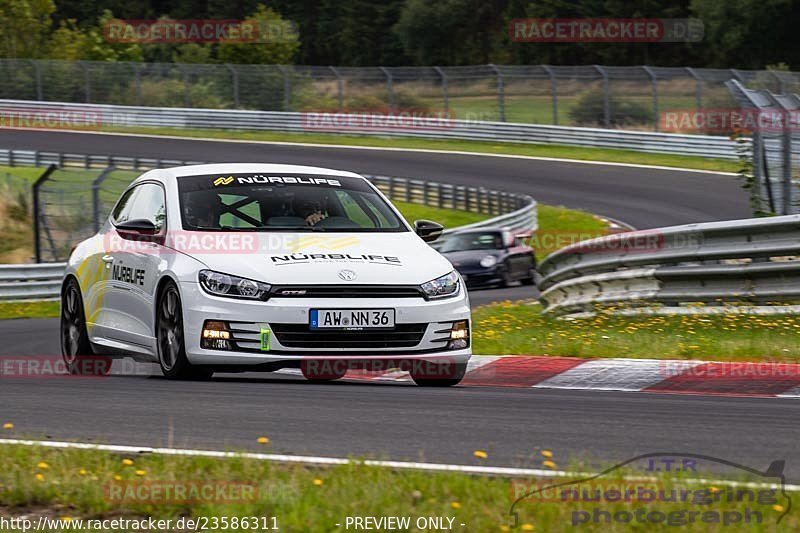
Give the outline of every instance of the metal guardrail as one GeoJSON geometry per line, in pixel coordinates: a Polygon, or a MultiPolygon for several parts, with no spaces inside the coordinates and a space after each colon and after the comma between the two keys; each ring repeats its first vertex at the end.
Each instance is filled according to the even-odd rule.
{"type": "Polygon", "coordinates": [[[653,153],[702,156],[729,159],[737,159],[735,145],[728,137],[664,133],[512,123],[395,116],[383,115],[232,110],[220,109],[166,108],[48,102],[34,102],[18,100],[0,100],[0,117],[23,113],[45,115],[52,114],[55,127],[70,128],[72,119],[79,126],[85,123],[87,128],[98,128],[103,126],[192,128],[199,129],[256,130],[298,133],[343,133],[397,137],[407,137],[546,144],[622,149],[653,153]],[[57,121],[70,114],[73,118],[64,123],[57,121]]]}
{"type": "Polygon", "coordinates": [[[577,243],[550,254],[539,266],[541,297],[547,311],[558,314],[591,311],[596,304],[656,305],[654,312],[679,310],[689,303],[694,306],[717,307],[732,304],[747,304],[770,307],[781,303],[800,300],[800,215],[694,224],[623,233],[577,243]]]}
{"type": "MultiPolygon", "coordinates": [[[[491,215],[488,219],[468,225],[447,230],[451,232],[467,228],[501,226],[506,227],[520,234],[529,234],[538,228],[536,201],[531,196],[487,189],[396,177],[368,175],[364,176],[392,200],[401,201],[448,209],[455,209],[491,215]]],[[[200,163],[138,158],[0,149],[0,164],[49,166],[53,164],[86,169],[123,169],[142,170],[151,168],[200,163]]],[[[58,298],[65,262],[37,264],[0,265],[0,300],[58,298]]],[[[86,206],[97,198],[87,182],[87,188],[78,190],[86,196],[86,206]]],[[[79,236],[81,239],[95,232],[96,223],[87,228],[88,234],[79,236]]],[[[107,216],[95,207],[96,214],[107,216]]],[[[43,213],[37,213],[37,221],[43,213]]]]}

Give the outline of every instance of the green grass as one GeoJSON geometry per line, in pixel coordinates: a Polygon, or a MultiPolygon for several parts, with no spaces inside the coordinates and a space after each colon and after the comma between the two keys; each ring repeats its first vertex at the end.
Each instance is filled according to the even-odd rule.
{"type": "Polygon", "coordinates": [[[29,318],[43,318],[58,317],[59,313],[60,305],[58,301],[14,301],[12,302],[0,302],[0,319],[29,318]]]}
{"type": "Polygon", "coordinates": [[[403,138],[384,138],[373,136],[341,135],[317,133],[287,133],[252,131],[214,130],[169,128],[113,128],[105,127],[104,131],[205,138],[328,144],[419,149],[428,149],[571,159],[579,160],[602,161],[733,172],[739,170],[738,162],[694,156],[680,156],[665,154],[652,154],[628,150],[518,143],[501,143],[470,141],[403,138]]]}
{"type": "Polygon", "coordinates": [[[448,228],[452,228],[477,222],[489,218],[489,215],[480,214],[466,211],[432,207],[419,204],[396,201],[391,202],[396,206],[406,220],[411,224],[415,220],[423,219],[430,220],[437,222],[448,228]]]}
{"type": "MultiPolygon", "coordinates": [[[[454,518],[454,531],[509,531],[511,505],[518,496],[552,483],[547,478],[511,480],[507,478],[471,476],[457,473],[432,473],[392,470],[353,463],[324,469],[236,458],[218,459],[155,455],[125,456],[90,450],[60,450],[39,447],[3,446],[0,456],[0,514],[33,516],[34,521],[41,515],[73,521],[108,518],[143,518],[168,519],[208,517],[274,517],[281,531],[345,531],[346,516],[374,516],[443,517],[454,518]],[[176,503],[163,497],[122,500],[110,496],[120,487],[175,486],[185,482],[232,483],[249,488],[244,502],[232,503],[220,502],[176,503]]],[[[521,527],[515,531],[556,531],[570,529],[574,511],[593,509],[595,504],[528,499],[517,507],[521,527]]],[[[634,501],[598,504],[601,510],[634,512],[643,508],[662,511],[744,511],[744,504],[722,500],[718,503],[645,503],[634,501]]],[[[707,495],[725,489],[710,483],[692,484],[683,473],[650,473],[651,481],[627,482],[628,487],[644,486],[666,491],[684,489],[701,490],[707,495]]],[[[787,501],[782,495],[771,501],[748,503],[747,507],[762,514],[763,525],[745,528],[740,524],[734,530],[773,531],[777,517],[786,509],[787,501]]],[[[520,462],[520,466],[545,468],[542,443],[531,442],[530,456],[520,462]]],[[[620,488],[628,471],[619,471],[602,479],[603,485],[582,485],[588,490],[620,488]]],[[[794,531],[800,525],[796,512],[786,515],[777,530],[794,531]]],[[[484,460],[474,457],[474,450],[464,449],[460,464],[483,464],[484,460]]],[[[647,525],[641,530],[674,531],[674,525],[647,525]]],[[[591,531],[629,531],[628,526],[602,526],[591,531]]],[[[693,524],[688,531],[707,531],[708,525],[693,524]]],[[[556,455],[551,466],[558,468],[556,455]]],[[[744,481],[742,475],[729,476],[744,481]]],[[[15,435],[16,429],[2,434],[15,435]]],[[[752,481],[775,481],[760,478],[752,481]]]]}
{"type": "Polygon", "coordinates": [[[477,308],[473,313],[473,351],[479,354],[515,354],[604,358],[690,359],[736,361],[765,361],[800,362],[800,345],[796,342],[800,329],[800,315],[749,316],[743,314],[667,316],[619,316],[606,309],[589,318],[561,319],[543,313],[539,304],[503,302],[477,308]]]}

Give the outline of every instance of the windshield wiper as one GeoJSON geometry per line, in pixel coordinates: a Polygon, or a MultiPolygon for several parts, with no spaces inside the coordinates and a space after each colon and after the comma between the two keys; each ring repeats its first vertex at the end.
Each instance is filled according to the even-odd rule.
{"type": "Polygon", "coordinates": [[[294,226],[261,226],[251,229],[264,230],[273,230],[277,231],[284,230],[309,231],[323,232],[327,230],[325,228],[307,225],[298,225],[294,226]]]}

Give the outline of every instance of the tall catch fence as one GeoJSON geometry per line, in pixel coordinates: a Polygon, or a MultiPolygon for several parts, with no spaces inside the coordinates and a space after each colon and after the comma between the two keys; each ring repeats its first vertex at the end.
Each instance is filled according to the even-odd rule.
{"type": "Polygon", "coordinates": [[[357,67],[110,62],[0,59],[0,99],[9,99],[146,106],[354,113],[365,111],[385,110],[444,115],[465,120],[663,130],[663,114],[670,110],[694,110],[731,107],[735,103],[723,83],[732,78],[746,85],[783,93],[800,89],[800,72],[641,66],[625,67],[606,66],[486,65],[447,67],[357,67]]]}

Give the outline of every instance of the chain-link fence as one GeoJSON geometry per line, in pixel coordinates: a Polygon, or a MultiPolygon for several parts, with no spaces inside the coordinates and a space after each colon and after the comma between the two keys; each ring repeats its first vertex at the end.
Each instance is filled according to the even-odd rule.
{"type": "Polygon", "coordinates": [[[283,111],[352,112],[383,110],[438,114],[466,120],[634,128],[661,131],[665,111],[732,107],[735,103],[723,83],[731,78],[752,86],[783,93],[800,90],[800,72],[648,67],[513,65],[485,65],[450,67],[352,67],[108,62],[0,59],[0,98],[167,107],[230,108],[283,111]]]}
{"type": "Polygon", "coordinates": [[[800,213],[800,95],[784,92],[778,94],[766,89],[747,88],[737,80],[731,80],[726,85],[742,109],[741,123],[745,134],[752,136],[752,141],[743,155],[747,163],[746,173],[753,181],[748,185],[753,192],[751,202],[756,214],[776,214],[783,215],[800,213]]]}

